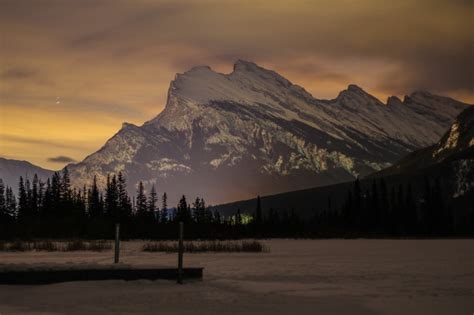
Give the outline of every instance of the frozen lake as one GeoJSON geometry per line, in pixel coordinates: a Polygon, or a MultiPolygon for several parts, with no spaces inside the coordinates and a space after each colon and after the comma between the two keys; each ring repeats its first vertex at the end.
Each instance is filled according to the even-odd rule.
{"type": "MultiPolygon", "coordinates": [[[[450,314],[474,314],[474,240],[268,240],[264,242],[271,247],[270,253],[194,254],[185,254],[184,260],[185,266],[204,266],[204,281],[187,283],[181,286],[169,281],[129,281],[73,282],[38,286],[14,286],[0,285],[0,314],[231,314],[450,314]]],[[[111,263],[114,253],[110,250],[101,253],[89,252],[50,253],[46,252],[0,253],[0,264],[19,263],[111,263]]],[[[142,242],[122,242],[122,262],[139,265],[175,266],[177,258],[175,254],[141,252],[142,242]]]]}

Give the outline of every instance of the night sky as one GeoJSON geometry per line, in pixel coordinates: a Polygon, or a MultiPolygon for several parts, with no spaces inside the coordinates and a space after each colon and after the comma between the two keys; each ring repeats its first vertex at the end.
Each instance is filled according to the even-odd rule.
{"type": "Polygon", "coordinates": [[[57,169],[74,160],[79,161],[97,149],[120,128],[123,121],[141,124],[157,115],[164,107],[169,84],[176,72],[183,72],[196,65],[209,65],[216,71],[228,73],[237,59],[246,59],[276,71],[295,83],[301,85],[317,98],[333,98],[350,83],[355,83],[383,101],[390,95],[402,96],[420,89],[474,103],[473,72],[474,2],[462,0],[444,1],[336,1],[236,1],[46,1],[0,0],[0,156],[26,160],[47,168],[57,169]]]}

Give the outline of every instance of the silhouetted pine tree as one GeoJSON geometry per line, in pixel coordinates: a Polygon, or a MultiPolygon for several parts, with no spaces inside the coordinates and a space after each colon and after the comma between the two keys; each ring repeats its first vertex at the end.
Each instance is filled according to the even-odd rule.
{"type": "Polygon", "coordinates": [[[372,183],[370,198],[370,203],[368,212],[369,220],[368,224],[369,226],[369,233],[371,234],[375,234],[379,229],[380,220],[379,219],[380,210],[379,208],[380,202],[379,191],[375,180],[373,180],[372,183]]]}
{"type": "Polygon", "coordinates": [[[0,177],[0,222],[4,222],[7,218],[8,217],[7,212],[7,207],[5,193],[5,186],[2,179],[0,177]]]}
{"type": "Polygon", "coordinates": [[[352,220],[353,220],[356,231],[360,231],[361,229],[362,206],[362,194],[359,177],[358,179],[357,177],[354,183],[353,198],[353,216],[352,220]]]}
{"type": "Polygon", "coordinates": [[[355,228],[354,219],[355,216],[354,211],[354,205],[353,201],[352,192],[350,189],[347,194],[346,202],[345,203],[343,207],[343,216],[342,214],[343,221],[343,225],[346,232],[353,232],[355,228]]]}
{"type": "Polygon", "coordinates": [[[60,199],[64,206],[66,207],[71,205],[72,195],[69,172],[67,167],[65,167],[62,171],[61,181],[60,186],[60,199]]]}
{"type": "Polygon", "coordinates": [[[242,219],[240,207],[237,211],[235,223],[237,224],[235,225],[241,225],[242,223],[242,219]]]}
{"type": "Polygon", "coordinates": [[[183,195],[178,204],[176,210],[176,221],[181,222],[187,223],[191,221],[191,217],[190,208],[187,203],[186,199],[187,198],[183,195]]]}
{"type": "Polygon", "coordinates": [[[51,206],[50,211],[49,211],[51,215],[50,218],[58,218],[64,215],[61,212],[61,181],[61,177],[59,172],[54,172],[51,181],[51,206]]]}
{"type": "Polygon", "coordinates": [[[152,185],[148,200],[148,210],[149,212],[158,223],[159,221],[159,215],[157,205],[158,199],[154,184],[152,185]]]}
{"type": "Polygon", "coordinates": [[[110,218],[114,220],[115,222],[119,222],[119,197],[118,193],[117,180],[114,174],[111,178],[109,174],[107,177],[107,182],[105,200],[106,215],[110,218]]]}
{"type": "Polygon", "coordinates": [[[132,205],[129,197],[127,193],[127,187],[125,178],[121,172],[119,172],[117,179],[117,188],[118,200],[119,218],[120,222],[124,222],[130,219],[132,215],[132,205]]]}
{"type": "Polygon", "coordinates": [[[430,183],[426,176],[424,179],[424,189],[421,201],[420,210],[420,230],[423,235],[428,235],[432,234],[434,219],[433,221],[432,210],[433,204],[432,191],[430,183]]]}
{"type": "Polygon", "coordinates": [[[24,181],[22,176],[20,176],[19,182],[19,186],[18,193],[19,191],[18,208],[18,219],[23,222],[28,221],[29,217],[30,217],[28,205],[28,201],[27,192],[24,181]]]}
{"type": "Polygon", "coordinates": [[[381,230],[381,233],[386,234],[388,230],[389,232],[390,226],[390,206],[388,190],[385,181],[382,177],[379,182],[379,186],[380,200],[379,209],[380,209],[378,218],[380,230],[381,230]]]}
{"type": "Polygon", "coordinates": [[[168,213],[167,196],[166,192],[164,192],[162,198],[162,204],[160,216],[160,222],[163,223],[167,223],[169,218],[168,219],[169,214],[168,213]]]}
{"type": "Polygon", "coordinates": [[[37,217],[39,213],[40,201],[41,198],[39,194],[39,184],[40,186],[39,180],[37,174],[34,174],[34,178],[33,178],[31,191],[29,200],[30,208],[33,217],[37,217]]]}
{"type": "Polygon", "coordinates": [[[222,221],[220,213],[216,210],[215,209],[213,216],[213,223],[216,224],[221,224],[222,221]]]}
{"type": "Polygon", "coordinates": [[[257,196],[257,202],[255,216],[255,223],[258,224],[258,225],[263,223],[263,218],[262,214],[261,201],[260,196],[257,196]]]}
{"type": "Polygon", "coordinates": [[[17,216],[17,201],[12,189],[12,188],[7,186],[6,189],[5,199],[6,203],[6,214],[8,215],[12,218],[16,218],[17,216]]]}
{"type": "Polygon", "coordinates": [[[99,190],[97,186],[97,178],[98,177],[94,176],[92,185],[90,189],[88,194],[87,205],[89,216],[93,218],[99,218],[103,217],[104,213],[99,190]]]}
{"type": "Polygon", "coordinates": [[[148,206],[147,208],[147,200],[144,189],[143,183],[140,181],[138,185],[137,195],[136,200],[136,205],[137,217],[143,220],[147,219],[148,206]]]}
{"type": "Polygon", "coordinates": [[[206,208],[204,199],[197,197],[194,202],[193,205],[193,217],[196,223],[201,224],[208,223],[207,219],[206,208]]]}
{"type": "Polygon", "coordinates": [[[404,220],[405,224],[405,233],[408,235],[415,235],[417,231],[417,220],[418,222],[417,213],[417,209],[416,205],[411,184],[408,184],[406,194],[406,199],[405,206],[406,208],[404,220]]]}

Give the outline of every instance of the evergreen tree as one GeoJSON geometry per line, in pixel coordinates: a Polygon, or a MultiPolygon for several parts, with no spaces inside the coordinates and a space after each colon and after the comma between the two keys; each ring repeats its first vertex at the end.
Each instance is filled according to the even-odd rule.
{"type": "Polygon", "coordinates": [[[398,222],[397,218],[398,212],[397,195],[394,186],[392,186],[390,190],[390,207],[387,220],[388,224],[388,234],[393,235],[397,234],[397,222],[398,222]]]}
{"type": "Polygon", "coordinates": [[[130,199],[127,193],[127,191],[126,187],[127,187],[125,178],[121,172],[119,172],[117,180],[117,193],[119,214],[118,214],[121,221],[125,220],[131,217],[132,213],[132,207],[130,199]]]}
{"type": "Polygon", "coordinates": [[[379,212],[380,214],[379,203],[380,205],[379,193],[375,179],[374,181],[373,179],[370,197],[370,202],[368,214],[369,218],[369,222],[368,223],[369,227],[369,231],[371,234],[375,233],[379,226],[379,212]]]}
{"type": "Polygon", "coordinates": [[[22,176],[20,176],[19,182],[19,186],[18,193],[19,191],[18,210],[18,217],[20,221],[25,221],[29,219],[29,212],[28,201],[27,192],[24,181],[22,176]]]}
{"type": "Polygon", "coordinates": [[[262,224],[263,222],[262,218],[262,214],[261,201],[260,196],[257,196],[257,202],[256,209],[255,220],[256,224],[262,224]]]}
{"type": "Polygon", "coordinates": [[[62,171],[62,176],[61,180],[60,189],[61,200],[66,203],[70,201],[71,199],[71,188],[69,172],[67,167],[65,167],[62,171]]]}
{"type": "Polygon", "coordinates": [[[216,224],[221,224],[221,217],[220,213],[216,210],[214,212],[213,218],[213,222],[216,224]]]}
{"type": "Polygon", "coordinates": [[[270,227],[274,227],[277,223],[277,215],[276,211],[272,208],[270,208],[268,212],[268,214],[267,219],[265,223],[269,225],[270,227]]]}
{"type": "Polygon", "coordinates": [[[6,193],[5,197],[6,205],[6,214],[11,218],[16,218],[17,214],[17,203],[16,198],[11,187],[6,187],[6,193]]]}
{"type": "Polygon", "coordinates": [[[430,183],[426,176],[424,179],[424,187],[423,196],[421,201],[420,212],[420,222],[421,230],[422,234],[427,235],[432,234],[434,222],[432,214],[433,204],[432,191],[430,183]]]}
{"type": "Polygon", "coordinates": [[[241,225],[242,223],[242,219],[240,207],[237,211],[236,218],[236,225],[241,225]]]}
{"type": "Polygon", "coordinates": [[[403,235],[405,232],[405,226],[404,217],[406,216],[405,211],[406,207],[405,206],[405,199],[403,190],[403,186],[400,184],[398,187],[397,193],[396,208],[395,216],[396,228],[396,235],[403,235]]]}
{"type": "Polygon", "coordinates": [[[51,207],[50,211],[51,217],[49,218],[57,218],[63,215],[63,213],[61,213],[61,199],[62,201],[61,192],[62,188],[60,187],[62,186],[61,181],[61,177],[59,172],[54,172],[51,181],[51,207]]]}
{"type": "Polygon", "coordinates": [[[191,221],[191,217],[190,208],[187,203],[186,197],[183,195],[178,204],[176,210],[176,220],[179,222],[189,223],[191,221]]]}
{"type": "Polygon", "coordinates": [[[53,197],[51,183],[50,179],[48,178],[46,182],[46,187],[45,187],[43,199],[40,211],[40,215],[42,219],[46,219],[51,218],[53,214],[51,212],[53,208],[53,197]]]}
{"type": "Polygon", "coordinates": [[[0,177],[0,220],[2,221],[8,216],[7,213],[7,208],[5,192],[5,186],[2,179],[0,177]]]}
{"type": "Polygon", "coordinates": [[[152,185],[148,200],[148,212],[152,215],[155,220],[159,221],[159,218],[157,213],[158,211],[158,209],[156,205],[158,201],[157,193],[156,192],[155,187],[156,186],[152,185]]]}
{"type": "Polygon", "coordinates": [[[104,213],[103,214],[103,209],[99,190],[97,184],[97,178],[98,177],[94,176],[92,185],[89,191],[88,196],[88,208],[89,216],[93,217],[94,218],[102,217],[104,213]]]}
{"type": "Polygon", "coordinates": [[[108,174],[107,181],[107,183],[105,199],[106,209],[106,213],[108,217],[113,219],[115,222],[119,222],[119,203],[118,194],[117,179],[115,175],[114,174],[111,178],[108,174]]]}
{"type": "Polygon", "coordinates": [[[143,219],[147,217],[147,200],[144,189],[143,183],[140,180],[138,187],[136,201],[137,212],[137,216],[143,219]]]}
{"type": "Polygon", "coordinates": [[[357,177],[354,183],[353,200],[353,218],[352,216],[353,223],[357,230],[361,230],[362,205],[362,194],[359,177],[357,177]]]}
{"type": "Polygon", "coordinates": [[[37,204],[38,210],[38,218],[39,216],[40,218],[43,207],[44,200],[45,194],[45,184],[43,181],[39,180],[38,183],[38,206],[37,204]]]}
{"type": "Polygon", "coordinates": [[[381,178],[379,182],[379,187],[380,187],[379,191],[380,195],[379,214],[378,218],[380,229],[386,233],[388,231],[390,222],[389,221],[389,217],[390,207],[388,191],[386,183],[384,179],[385,178],[381,178]]]}
{"type": "Polygon", "coordinates": [[[165,223],[168,222],[168,210],[167,199],[167,195],[165,191],[162,198],[161,216],[160,221],[161,223],[165,223]]]}
{"type": "Polygon", "coordinates": [[[206,223],[207,219],[206,210],[204,199],[197,197],[194,202],[193,205],[193,215],[195,222],[199,223],[200,224],[206,223]]]}
{"type": "Polygon", "coordinates": [[[343,216],[343,225],[345,229],[350,231],[354,229],[354,216],[353,201],[352,192],[350,189],[347,194],[347,196],[345,204],[344,203],[342,218],[343,216]]]}
{"type": "Polygon", "coordinates": [[[405,231],[407,235],[414,235],[417,229],[417,212],[415,200],[414,198],[411,184],[409,182],[407,189],[406,196],[406,200],[405,204],[406,208],[404,222],[405,220],[405,231]]]}
{"type": "Polygon", "coordinates": [[[25,182],[26,198],[26,202],[28,211],[28,215],[31,219],[33,217],[32,208],[32,200],[31,195],[32,197],[32,191],[30,182],[28,178],[26,178],[25,182]]]}
{"type": "Polygon", "coordinates": [[[39,189],[39,180],[37,174],[34,174],[34,179],[33,177],[32,185],[30,201],[30,205],[31,211],[33,216],[37,216],[39,211],[40,202],[39,189]]]}
{"type": "Polygon", "coordinates": [[[443,192],[440,179],[437,177],[434,182],[432,197],[432,209],[431,209],[433,220],[432,218],[433,228],[433,233],[436,235],[442,235],[446,233],[445,226],[449,224],[445,221],[446,217],[446,213],[445,204],[443,196],[443,192]]]}

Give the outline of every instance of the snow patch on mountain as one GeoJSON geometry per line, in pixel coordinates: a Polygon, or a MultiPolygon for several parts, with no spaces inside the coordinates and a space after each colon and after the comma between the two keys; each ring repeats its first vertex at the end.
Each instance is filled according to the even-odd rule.
{"type": "Polygon", "coordinates": [[[454,191],[453,198],[457,198],[462,196],[468,192],[474,189],[474,159],[466,159],[458,161],[454,164],[456,176],[454,183],[454,191]]]}

